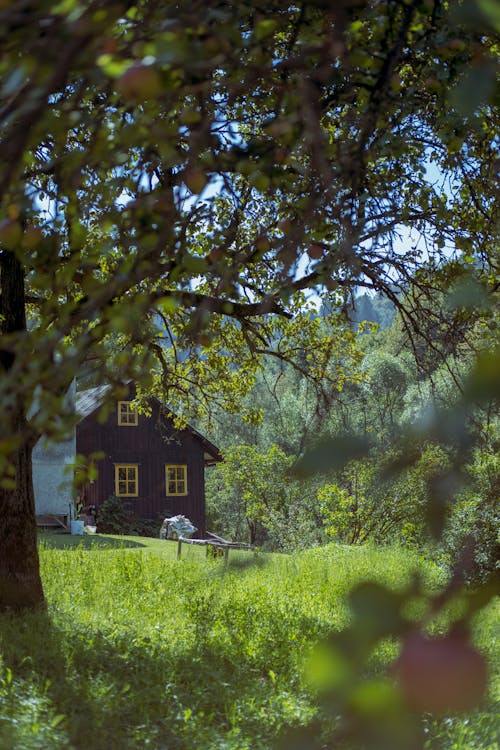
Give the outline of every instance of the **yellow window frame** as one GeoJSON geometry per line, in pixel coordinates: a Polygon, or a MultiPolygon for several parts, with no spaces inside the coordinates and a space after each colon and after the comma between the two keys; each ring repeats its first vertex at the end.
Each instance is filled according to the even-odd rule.
{"type": "Polygon", "coordinates": [[[118,497],[138,497],[138,464],[115,464],[115,495],[118,497]]]}
{"type": "Polygon", "coordinates": [[[138,412],[132,409],[132,401],[118,401],[117,409],[118,421],[118,426],[138,426],[138,412]]]}
{"type": "Polygon", "coordinates": [[[165,471],[166,496],[185,496],[188,494],[187,485],[187,464],[165,464],[165,471]]]}

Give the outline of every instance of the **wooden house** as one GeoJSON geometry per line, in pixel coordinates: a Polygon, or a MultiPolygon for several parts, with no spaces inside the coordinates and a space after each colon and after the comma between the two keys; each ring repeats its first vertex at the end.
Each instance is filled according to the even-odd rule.
{"type": "Polygon", "coordinates": [[[151,416],[137,414],[132,403],[136,395],[134,384],[130,384],[127,398],[117,401],[105,421],[99,419],[100,408],[109,387],[103,386],[76,393],[76,408],[80,418],[76,431],[76,453],[82,455],[101,452],[105,455],[98,463],[98,478],[84,488],[81,499],[84,504],[99,507],[110,496],[121,498],[128,509],[140,518],[161,520],[167,516],[182,514],[188,517],[198,529],[200,534],[205,533],[205,467],[222,460],[218,448],[190,426],[180,430],[175,428],[171,413],[156,399],[151,399],[151,416]]]}

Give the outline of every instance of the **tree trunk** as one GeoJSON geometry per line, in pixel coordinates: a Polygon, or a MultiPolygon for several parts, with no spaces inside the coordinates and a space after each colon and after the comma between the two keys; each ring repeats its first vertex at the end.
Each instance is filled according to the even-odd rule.
{"type": "Polygon", "coordinates": [[[247,521],[249,532],[250,544],[253,545],[257,542],[256,541],[257,533],[256,524],[247,519],[247,521]]]}
{"type": "Polygon", "coordinates": [[[43,606],[45,602],[40,575],[37,542],[37,535],[32,474],[32,441],[26,440],[9,458],[14,471],[15,488],[0,487],[0,611],[25,609],[43,606]]]}
{"type": "Polygon", "coordinates": [[[9,379],[15,380],[16,376],[13,372],[16,359],[14,336],[26,331],[26,327],[23,268],[13,252],[3,250],[0,254],[1,284],[0,326],[2,335],[7,337],[7,346],[0,348],[0,377],[6,386],[4,393],[13,395],[0,404],[0,438],[13,446],[3,458],[7,463],[0,480],[0,611],[16,611],[43,606],[45,602],[39,569],[35,508],[32,475],[32,451],[36,441],[30,430],[26,414],[26,406],[20,394],[16,392],[16,382],[9,383],[9,379]]]}

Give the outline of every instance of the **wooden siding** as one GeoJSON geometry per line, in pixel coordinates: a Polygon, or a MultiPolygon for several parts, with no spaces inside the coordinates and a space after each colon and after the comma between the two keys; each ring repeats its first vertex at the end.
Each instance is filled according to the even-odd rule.
{"type": "Polygon", "coordinates": [[[109,497],[115,494],[115,464],[138,464],[138,497],[124,497],[121,501],[139,517],[164,519],[168,515],[185,514],[197,527],[202,535],[205,531],[204,449],[201,439],[188,430],[176,431],[170,418],[163,414],[159,404],[154,401],[151,417],[139,415],[137,427],[118,425],[117,411],[113,410],[104,424],[99,423],[95,412],[83,419],[77,427],[76,445],[77,453],[85,455],[99,451],[106,455],[98,464],[98,479],[86,487],[83,499],[86,504],[94,504],[98,507],[109,497]],[[165,464],[185,464],[187,468],[187,496],[166,497],[165,464]]]}

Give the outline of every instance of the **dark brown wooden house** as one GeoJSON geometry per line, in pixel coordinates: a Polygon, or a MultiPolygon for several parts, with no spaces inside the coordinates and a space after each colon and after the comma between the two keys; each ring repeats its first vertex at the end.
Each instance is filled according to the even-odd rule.
{"type": "Polygon", "coordinates": [[[132,403],[136,395],[135,386],[130,384],[127,399],[118,401],[105,422],[98,420],[100,408],[109,387],[103,386],[76,393],[76,409],[81,418],[76,430],[76,453],[87,456],[99,451],[104,453],[104,458],[98,462],[98,478],[84,489],[82,499],[85,505],[93,504],[98,508],[110,496],[121,498],[126,506],[138,517],[159,520],[171,515],[184,514],[198,527],[200,535],[205,534],[205,467],[222,460],[218,448],[190,426],[180,430],[175,429],[171,414],[157,399],[151,399],[151,416],[139,415],[133,408],[132,403]]]}

